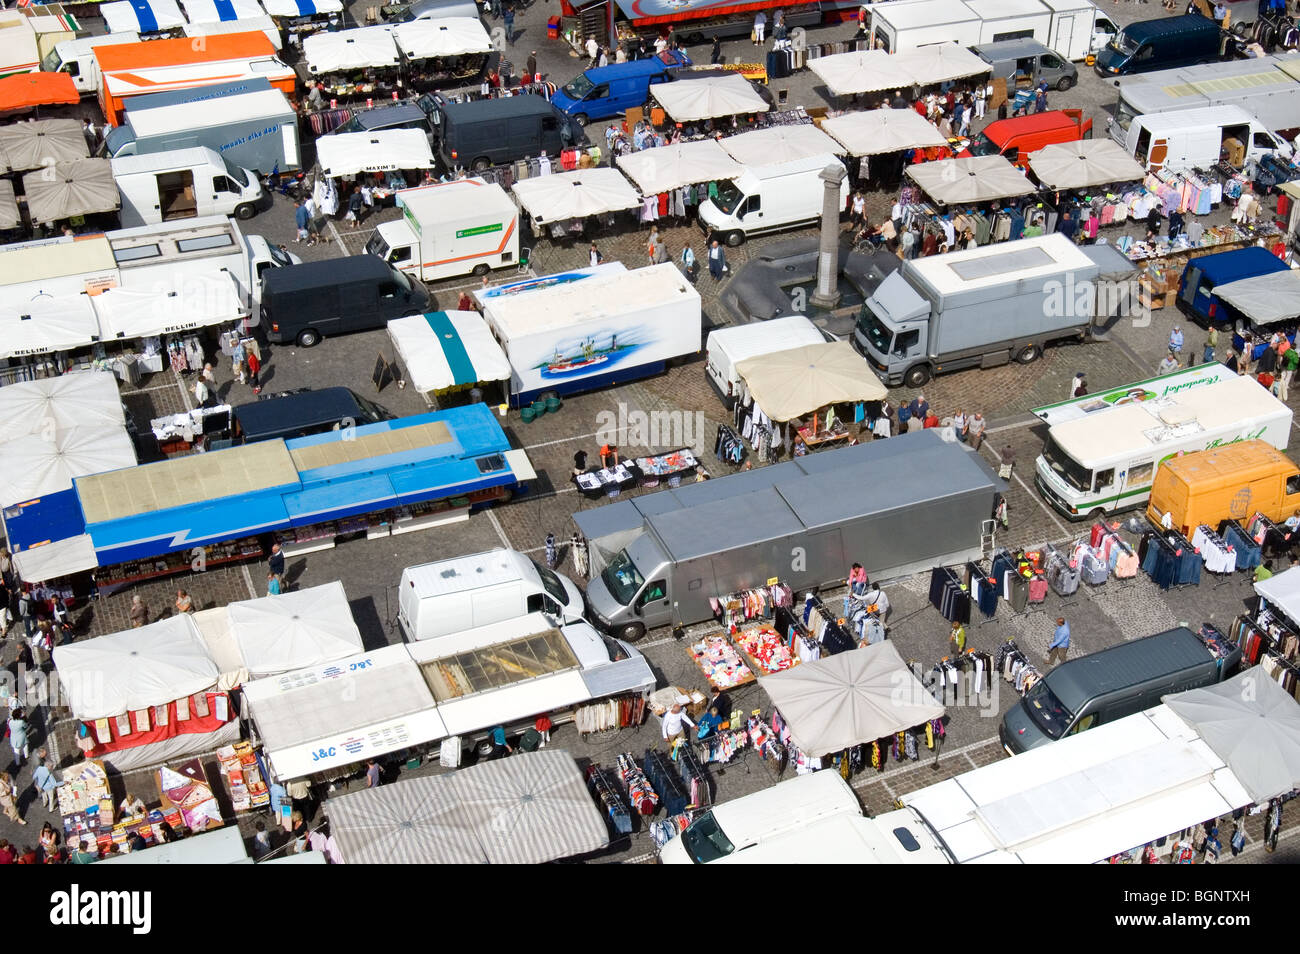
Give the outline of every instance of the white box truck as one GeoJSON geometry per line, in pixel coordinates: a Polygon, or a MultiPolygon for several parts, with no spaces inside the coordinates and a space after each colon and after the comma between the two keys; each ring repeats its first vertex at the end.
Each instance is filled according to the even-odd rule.
{"type": "Polygon", "coordinates": [[[225,161],[213,148],[195,147],[110,160],[122,201],[120,215],[124,228],[217,214],[231,215],[247,220],[271,202],[256,174],[225,161]]]}
{"type": "Polygon", "coordinates": [[[402,219],[378,224],[364,251],[381,258],[413,277],[426,282],[465,274],[484,275],[491,269],[516,265],[519,252],[518,208],[500,185],[473,178],[398,191],[394,201],[403,214],[402,219]]]}
{"type": "Polygon", "coordinates": [[[662,371],[670,360],[700,351],[702,331],[701,296],[674,264],[665,263],[629,271],[602,267],[549,276],[476,292],[488,323],[512,366],[509,401],[517,407],[544,393],[570,394],[642,378],[662,371]]]}
{"type": "Polygon", "coordinates": [[[1071,60],[1083,60],[1091,53],[1095,53],[1104,47],[1118,31],[1116,24],[1106,16],[1089,0],[1040,0],[1051,12],[1051,21],[1047,46],[1071,60]]]}
{"type": "MultiPolygon", "coordinates": [[[[838,158],[828,153],[782,163],[762,166],[746,166],[738,177],[729,182],[718,182],[718,198],[705,200],[699,206],[699,221],[706,230],[729,246],[739,246],[751,235],[802,226],[818,220],[822,212],[825,184],[819,174],[830,165],[843,165],[838,158]]],[[[849,191],[849,178],[846,174],[841,184],[841,206],[849,191]]]]}
{"type": "Polygon", "coordinates": [[[912,50],[925,45],[954,41],[966,48],[982,42],[980,18],[959,0],[890,0],[870,5],[870,33],[872,46],[893,53],[912,50]]]}
{"type": "Polygon", "coordinates": [[[749,358],[813,344],[820,344],[826,342],[826,337],[804,314],[783,317],[717,329],[710,332],[705,343],[706,375],[724,399],[739,393],[741,379],[735,369],[739,362],[749,358]]]}
{"type": "Polygon", "coordinates": [[[1292,146],[1267,128],[1239,106],[1227,105],[1142,115],[1133,119],[1120,142],[1126,150],[1153,172],[1166,167],[1171,169],[1208,168],[1218,163],[1225,147],[1235,143],[1241,147],[1244,162],[1258,161],[1265,155],[1277,152],[1289,158],[1293,152],[1292,146]]]}
{"type": "Polygon", "coordinates": [[[102,79],[97,60],[93,53],[94,47],[140,42],[137,32],[107,34],[62,41],[42,60],[41,69],[48,72],[63,71],[71,76],[78,91],[83,97],[98,94],[102,79]]]}
{"type": "MultiPolygon", "coordinates": [[[[980,44],[1016,39],[1033,39],[1050,46],[1051,37],[1052,10],[1039,0],[965,0],[965,5],[980,21],[980,44]]],[[[1068,55],[1064,50],[1056,50],[1063,55],[1068,55]]]]}

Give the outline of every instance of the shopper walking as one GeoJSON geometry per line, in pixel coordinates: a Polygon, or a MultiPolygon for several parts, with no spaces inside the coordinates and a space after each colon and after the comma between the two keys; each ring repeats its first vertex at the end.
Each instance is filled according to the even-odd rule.
{"type": "Polygon", "coordinates": [[[285,558],[280,544],[276,542],[272,544],[271,551],[268,561],[268,568],[270,572],[283,581],[285,570],[285,558]]]}
{"type": "Polygon", "coordinates": [[[1070,626],[1064,617],[1057,618],[1057,624],[1054,636],[1048,647],[1047,662],[1050,667],[1066,660],[1071,640],[1070,626]]]}
{"type": "Polygon", "coordinates": [[[7,724],[8,737],[13,752],[17,770],[21,770],[29,755],[29,726],[23,709],[19,707],[11,711],[7,724]]]}
{"type": "Polygon", "coordinates": [[[968,429],[969,441],[972,449],[978,451],[982,443],[987,424],[981,412],[975,411],[968,424],[968,429]]]}
{"type": "Polygon", "coordinates": [[[686,714],[681,705],[675,703],[671,708],[662,718],[661,732],[663,740],[669,744],[670,750],[676,740],[685,738],[685,724],[695,728],[695,722],[686,714]]]}
{"type": "Polygon", "coordinates": [[[720,281],[725,273],[727,266],[725,252],[718,240],[714,239],[711,243],[708,254],[708,265],[710,274],[715,281],[720,281]]]}
{"type": "Polygon", "coordinates": [[[249,375],[249,382],[255,394],[260,394],[261,390],[260,377],[261,363],[259,355],[255,352],[250,350],[247,356],[247,363],[249,375]]]}
{"type": "Polygon", "coordinates": [[[1206,342],[1203,350],[1202,363],[1207,364],[1213,362],[1215,359],[1218,342],[1218,330],[1212,324],[1207,334],[1206,342]]]}
{"type": "Polygon", "coordinates": [[[949,647],[950,655],[957,657],[964,654],[966,645],[966,633],[963,625],[958,621],[953,621],[951,629],[949,647]]]}
{"type": "Polygon", "coordinates": [[[1170,334],[1169,341],[1169,349],[1172,353],[1181,357],[1182,350],[1184,345],[1184,335],[1180,326],[1175,325],[1170,334]]]}
{"type": "Polygon", "coordinates": [[[1300,352],[1294,347],[1290,347],[1282,355],[1280,361],[1281,371],[1278,396],[1284,401],[1289,400],[1289,387],[1300,364],[1300,352]]]}
{"type": "Polygon", "coordinates": [[[53,767],[48,758],[47,750],[42,749],[37,752],[38,764],[33,774],[33,787],[47,811],[54,812],[56,808],[56,798],[59,782],[53,771],[53,767]]]}
{"type": "Polygon", "coordinates": [[[761,45],[766,41],[764,36],[767,20],[766,14],[761,10],[755,15],[753,26],[753,42],[757,45],[761,45]]]}
{"type": "Polygon", "coordinates": [[[558,564],[558,554],[555,537],[553,533],[547,533],[545,540],[545,561],[548,568],[554,570],[558,564]]]}
{"type": "Polygon", "coordinates": [[[149,616],[148,609],[140,595],[137,594],[132,597],[132,602],[129,616],[132,628],[140,628],[147,624],[149,616]]]}
{"type": "Polygon", "coordinates": [[[17,793],[10,775],[6,772],[0,772],[0,809],[8,819],[21,825],[27,825],[26,821],[22,819],[17,806],[17,793]]]}

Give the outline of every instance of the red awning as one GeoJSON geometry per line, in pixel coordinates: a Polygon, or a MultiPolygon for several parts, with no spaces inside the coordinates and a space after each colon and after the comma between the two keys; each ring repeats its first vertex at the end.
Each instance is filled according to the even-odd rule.
{"type": "Polygon", "coordinates": [[[27,109],[44,105],[77,105],[80,101],[80,96],[70,75],[62,72],[33,72],[0,78],[0,113],[27,109]]]}

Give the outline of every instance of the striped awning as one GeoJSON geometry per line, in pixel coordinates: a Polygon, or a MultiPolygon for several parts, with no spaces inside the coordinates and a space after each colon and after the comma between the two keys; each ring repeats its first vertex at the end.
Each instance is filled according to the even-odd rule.
{"type": "Polygon", "coordinates": [[[423,394],[482,382],[509,379],[511,372],[509,361],[484,320],[477,312],[448,311],[395,319],[388,322],[389,333],[413,386],[423,394]]]}
{"type": "Polygon", "coordinates": [[[595,851],[609,843],[608,830],[571,755],[561,750],[545,750],[479,764],[447,775],[416,778],[329,799],[325,805],[332,832],[344,862],[352,864],[538,864],[595,851]]]}

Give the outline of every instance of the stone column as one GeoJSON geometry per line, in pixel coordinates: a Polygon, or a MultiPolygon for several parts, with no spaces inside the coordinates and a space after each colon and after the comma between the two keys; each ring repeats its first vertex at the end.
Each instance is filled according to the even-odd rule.
{"type": "Polygon", "coordinates": [[[824,197],[819,244],[817,289],[811,299],[813,305],[824,310],[834,309],[839,303],[841,296],[838,290],[839,219],[841,208],[840,186],[847,172],[842,165],[837,162],[826,167],[818,176],[824,183],[824,197]]]}

